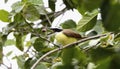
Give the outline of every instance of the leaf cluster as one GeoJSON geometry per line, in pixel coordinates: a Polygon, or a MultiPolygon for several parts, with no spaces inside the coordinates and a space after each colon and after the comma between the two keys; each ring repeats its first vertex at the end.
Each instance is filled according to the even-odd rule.
{"type": "MultiPolygon", "coordinates": [[[[96,35],[108,33],[112,32],[115,34],[109,34],[105,36],[100,38],[96,38],[95,40],[90,40],[82,43],[78,45],[67,54],[68,55],[62,56],[62,51],[59,51],[52,54],[43,59],[41,63],[37,65],[38,66],[34,69],[49,69],[47,68],[56,69],[107,69],[119,69],[120,67],[120,38],[120,9],[120,1],[118,0],[62,0],[65,7],[64,9],[57,11],[56,10],[56,2],[59,0],[48,0],[48,6],[47,8],[44,5],[43,0],[22,0],[15,3],[11,6],[13,11],[9,12],[5,10],[1,9],[0,10],[0,20],[3,22],[7,23],[7,26],[2,29],[2,32],[0,32],[0,62],[2,65],[3,61],[2,61],[4,56],[2,55],[3,49],[3,47],[8,46],[14,45],[17,49],[23,53],[23,54],[19,56],[14,56],[13,59],[17,59],[18,67],[22,69],[30,69],[35,62],[43,55],[47,52],[48,52],[56,48],[57,45],[54,42],[55,35],[53,34],[54,32],[49,29],[53,24],[53,21],[59,16],[65,13],[66,11],[71,10],[73,11],[76,10],[82,15],[82,19],[80,19],[78,23],[71,19],[67,20],[60,24],[60,27],[64,29],[71,29],[79,33],[84,37],[90,37],[96,35]],[[14,38],[13,39],[9,39],[7,38],[11,33],[14,38]],[[70,57],[72,57],[72,59],[67,59],[65,59],[70,57]],[[47,9],[48,7],[51,11],[48,11],[47,9]],[[26,41],[27,37],[30,39],[26,41]],[[27,46],[27,50],[25,49],[27,46]],[[66,63],[66,65],[63,64],[66,63]],[[64,60],[62,59],[65,58],[64,60]]],[[[11,51],[5,56],[9,57],[12,53],[11,51]]],[[[6,4],[8,0],[5,0],[6,4]]]]}

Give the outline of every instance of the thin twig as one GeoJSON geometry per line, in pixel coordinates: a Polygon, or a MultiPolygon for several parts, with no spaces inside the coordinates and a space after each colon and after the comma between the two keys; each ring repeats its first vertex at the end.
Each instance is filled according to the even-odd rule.
{"type": "MultiPolygon", "coordinates": [[[[28,25],[32,30],[34,33],[31,33],[39,37],[44,40],[48,41],[48,42],[53,44],[54,45],[58,47],[61,47],[59,45],[55,44],[49,40],[43,37],[39,34],[37,33],[39,32],[34,31],[34,29],[25,19],[26,24],[28,24],[28,25]]],[[[47,16],[49,21],[49,17],[48,17],[46,13],[46,17],[47,19],[47,16]]],[[[30,46],[30,48],[31,48],[31,47],[30,46]]],[[[29,51],[29,48],[28,49],[29,51]]]]}
{"type": "MultiPolygon", "coordinates": [[[[54,17],[55,18],[59,16],[67,11],[67,8],[64,8],[63,10],[56,12],[54,12],[54,14],[53,13],[45,14],[46,17],[46,14],[48,18],[50,19],[54,17]],[[53,15],[51,15],[48,17],[49,14],[53,14],[53,15]]],[[[41,22],[36,25],[40,25],[42,23],[46,22],[48,19],[43,19],[42,22],[41,22]]]]}
{"type": "Polygon", "coordinates": [[[45,16],[50,25],[52,25],[52,23],[49,18],[47,14],[45,12],[45,16]]]}
{"type": "Polygon", "coordinates": [[[95,47],[96,47],[101,43],[99,41],[97,44],[89,47],[82,49],[86,52],[95,47]],[[97,46],[96,46],[96,45],[97,45],[97,46]]]}
{"type": "Polygon", "coordinates": [[[5,65],[7,64],[2,63],[3,65],[9,69],[12,69],[12,65],[8,57],[6,56],[8,55],[4,55],[4,58],[5,56],[8,62],[9,62],[10,66],[5,65]]]}
{"type": "Polygon", "coordinates": [[[30,50],[32,46],[29,46],[27,50],[26,49],[25,53],[29,52],[29,50],[30,50]]]}
{"type": "Polygon", "coordinates": [[[53,44],[54,46],[61,47],[59,45],[55,44],[49,40],[44,37],[43,37],[39,34],[37,34],[37,36],[46,41],[53,44]]]}
{"type": "Polygon", "coordinates": [[[58,26],[64,15],[64,12],[63,14],[58,21],[55,26],[56,28],[58,26]]]}
{"type": "Polygon", "coordinates": [[[1,64],[4,66],[8,69],[12,69],[12,68],[3,63],[1,64]]]}
{"type": "MultiPolygon", "coordinates": [[[[77,44],[90,40],[95,39],[106,36],[108,34],[103,34],[101,35],[94,36],[86,38],[85,38],[73,43],[66,45],[61,48],[57,48],[48,52],[41,57],[35,62],[31,68],[31,69],[35,69],[38,64],[39,64],[41,60],[45,58],[47,56],[53,53],[66,48],[77,45],[77,44]]],[[[111,32],[110,34],[112,34],[111,32]]]]}
{"type": "Polygon", "coordinates": [[[117,33],[115,36],[116,39],[120,34],[120,33],[117,33]]]}

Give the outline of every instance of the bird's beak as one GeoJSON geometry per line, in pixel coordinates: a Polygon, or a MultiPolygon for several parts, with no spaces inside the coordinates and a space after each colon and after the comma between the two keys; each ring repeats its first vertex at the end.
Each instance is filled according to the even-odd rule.
{"type": "Polygon", "coordinates": [[[54,31],[55,32],[60,32],[64,29],[56,28],[49,28],[49,29],[54,31]]]}

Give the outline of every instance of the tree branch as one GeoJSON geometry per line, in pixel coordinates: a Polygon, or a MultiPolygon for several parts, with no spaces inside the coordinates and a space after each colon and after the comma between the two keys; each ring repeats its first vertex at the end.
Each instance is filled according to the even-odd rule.
{"type": "MultiPolygon", "coordinates": [[[[57,48],[48,52],[41,57],[35,62],[31,68],[31,69],[35,69],[35,67],[39,64],[41,60],[45,58],[47,56],[53,53],[66,48],[77,45],[77,44],[90,40],[95,39],[106,36],[107,35],[109,34],[100,34],[102,35],[93,36],[79,40],[79,41],[66,45],[61,48],[57,48]]],[[[109,33],[112,34],[114,33],[109,33]]]]}

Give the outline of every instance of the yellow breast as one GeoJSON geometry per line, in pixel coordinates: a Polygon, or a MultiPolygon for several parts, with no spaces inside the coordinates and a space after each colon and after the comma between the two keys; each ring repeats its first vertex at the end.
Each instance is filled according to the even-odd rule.
{"type": "Polygon", "coordinates": [[[77,39],[72,37],[68,37],[64,34],[61,32],[60,32],[56,34],[55,38],[57,41],[59,43],[63,45],[66,45],[77,41],[77,39]]]}

